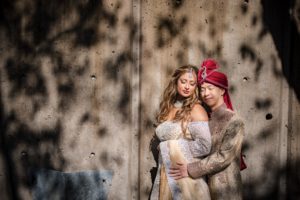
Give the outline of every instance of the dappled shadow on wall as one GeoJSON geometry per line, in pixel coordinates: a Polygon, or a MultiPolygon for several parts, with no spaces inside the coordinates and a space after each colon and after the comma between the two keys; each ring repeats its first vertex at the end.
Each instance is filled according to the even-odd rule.
{"type": "Polygon", "coordinates": [[[59,170],[63,169],[63,168],[66,163],[65,159],[59,151],[59,147],[61,132],[60,122],[57,124],[55,128],[38,132],[34,132],[28,127],[17,119],[13,113],[8,116],[4,116],[3,107],[3,103],[1,102],[1,144],[1,151],[3,158],[4,172],[6,179],[6,183],[10,190],[10,195],[12,199],[20,199],[19,192],[19,187],[32,187],[33,175],[38,168],[55,168],[59,170]],[[9,130],[14,128],[14,131],[9,130]],[[55,154],[58,156],[53,156],[55,154]]]}
{"type": "MultiPolygon", "coordinates": [[[[264,200],[283,199],[282,195],[286,196],[284,199],[295,200],[300,199],[300,193],[298,189],[299,183],[300,183],[300,179],[299,175],[297,171],[292,171],[287,167],[280,168],[277,163],[274,163],[275,158],[274,155],[266,155],[263,161],[263,169],[264,173],[260,177],[256,178],[252,178],[243,183],[243,187],[244,195],[243,199],[248,200],[264,200]],[[282,189],[283,185],[279,185],[286,183],[281,181],[286,178],[287,171],[290,171],[289,178],[293,180],[289,180],[292,184],[286,185],[286,193],[282,194],[282,189]]],[[[299,160],[296,161],[299,165],[299,160]]]]}
{"type": "Polygon", "coordinates": [[[300,101],[300,75],[299,70],[300,58],[298,55],[300,48],[300,34],[297,29],[298,23],[300,18],[299,11],[294,9],[296,5],[296,1],[292,0],[288,1],[282,1],[262,0],[261,2],[263,10],[263,20],[264,26],[257,40],[261,40],[267,32],[270,32],[282,63],[282,70],[283,74],[287,81],[290,87],[295,91],[298,101],[300,101]],[[292,10],[299,13],[291,13],[292,10]]]}
{"type": "MultiPolygon", "coordinates": [[[[1,49],[1,55],[4,64],[0,72],[0,76],[7,78],[5,93],[1,87],[0,96],[1,144],[1,152],[3,159],[4,172],[9,190],[10,199],[21,199],[20,188],[32,188],[36,185],[36,181],[44,180],[48,173],[38,173],[40,169],[62,171],[69,164],[61,149],[63,129],[65,121],[63,117],[56,116],[53,125],[47,128],[35,129],[31,123],[36,117],[39,112],[49,106],[51,95],[57,95],[57,105],[50,105],[57,108],[62,115],[71,109],[72,103],[78,94],[78,79],[88,74],[92,62],[87,58],[80,64],[74,65],[74,59],[70,59],[72,52],[66,52],[63,44],[68,44],[70,49],[80,51],[93,48],[97,45],[105,42],[115,46],[118,40],[110,35],[111,31],[115,30],[120,9],[123,1],[118,1],[109,5],[112,9],[107,9],[102,1],[95,0],[87,1],[34,0],[29,3],[23,3],[6,0],[2,0],[0,4],[0,30],[2,42],[6,49],[1,49]],[[47,68],[54,80],[49,80],[42,66],[45,60],[49,61],[47,68]],[[49,81],[53,81],[54,89],[49,87],[49,81]],[[99,29],[100,24],[106,29],[99,29]],[[23,104],[16,108],[16,104],[23,104]]],[[[105,65],[106,78],[115,81],[124,82],[124,92],[130,89],[130,84],[122,74],[122,66],[132,62],[130,48],[120,51],[116,57],[114,53],[104,61],[105,65]]],[[[121,95],[118,106],[125,120],[129,115],[129,94],[125,92],[121,95]]],[[[134,26],[127,17],[124,22],[129,32],[129,41],[135,35],[134,26]]],[[[94,117],[86,114],[82,117],[81,126],[94,117]]],[[[99,134],[104,135],[106,127],[101,127],[99,134]]],[[[65,180],[76,180],[67,174],[65,180]]],[[[100,178],[96,171],[92,176],[100,178]]]]}
{"type": "MultiPolygon", "coordinates": [[[[282,1],[278,0],[274,1],[270,0],[261,0],[262,10],[262,19],[263,25],[256,38],[257,42],[261,41],[270,33],[274,42],[279,57],[282,64],[282,70],[277,69],[280,64],[276,61],[277,55],[271,55],[270,57],[273,74],[275,78],[279,78],[283,75],[290,87],[294,90],[298,100],[300,100],[300,73],[299,69],[300,59],[298,55],[300,48],[300,33],[297,27],[299,27],[300,15],[300,9],[295,9],[297,5],[294,0],[286,1],[282,1]],[[290,11],[296,12],[294,14],[290,11]]],[[[255,81],[258,81],[261,76],[261,72],[265,65],[261,56],[257,54],[252,46],[245,42],[240,45],[240,53],[243,60],[247,59],[254,63],[255,67],[254,71],[255,75],[255,81]]],[[[245,16],[248,12],[248,7],[249,1],[244,1],[241,5],[241,10],[245,16]]],[[[257,26],[258,17],[253,14],[251,22],[252,27],[257,26]]]]}

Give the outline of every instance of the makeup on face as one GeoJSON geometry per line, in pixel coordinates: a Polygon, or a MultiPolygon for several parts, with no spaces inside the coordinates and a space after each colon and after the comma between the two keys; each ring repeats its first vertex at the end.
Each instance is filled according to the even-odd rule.
{"type": "Polygon", "coordinates": [[[196,74],[192,72],[189,71],[180,76],[177,82],[177,90],[179,94],[183,97],[187,97],[193,94],[197,86],[196,74]]]}

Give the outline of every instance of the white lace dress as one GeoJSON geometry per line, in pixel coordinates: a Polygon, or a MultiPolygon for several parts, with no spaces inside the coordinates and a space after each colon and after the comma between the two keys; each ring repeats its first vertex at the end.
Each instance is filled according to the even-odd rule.
{"type": "Polygon", "coordinates": [[[204,178],[193,179],[189,177],[183,178],[177,181],[170,176],[168,172],[171,166],[177,162],[182,163],[182,162],[189,163],[197,161],[210,152],[211,146],[211,136],[208,125],[208,122],[201,121],[188,123],[185,135],[183,133],[180,122],[165,121],[156,128],[156,134],[161,142],[159,146],[160,150],[158,171],[154,183],[151,195],[151,200],[167,199],[190,200],[196,199],[203,200],[210,200],[210,196],[208,186],[204,179],[204,178]]]}

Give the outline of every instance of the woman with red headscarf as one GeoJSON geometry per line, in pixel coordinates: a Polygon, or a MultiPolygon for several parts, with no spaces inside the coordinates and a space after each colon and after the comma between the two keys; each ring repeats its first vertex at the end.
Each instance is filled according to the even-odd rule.
{"type": "Polygon", "coordinates": [[[212,146],[210,154],[203,159],[189,164],[179,163],[170,170],[170,175],[177,180],[188,176],[195,178],[206,176],[208,177],[208,183],[212,200],[213,199],[234,200],[242,199],[242,183],[240,170],[247,168],[241,157],[241,150],[244,133],[244,123],[240,118],[233,110],[233,109],[228,91],[228,81],[225,74],[218,71],[217,72],[218,66],[217,62],[211,59],[207,59],[202,64],[201,68],[198,73],[198,83],[201,88],[201,96],[203,101],[211,110],[209,124],[212,140],[212,146]]]}

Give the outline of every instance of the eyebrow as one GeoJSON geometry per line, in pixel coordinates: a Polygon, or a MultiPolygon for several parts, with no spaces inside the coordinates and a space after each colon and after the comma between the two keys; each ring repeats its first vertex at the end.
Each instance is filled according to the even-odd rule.
{"type": "Polygon", "coordinates": [[[196,80],[191,80],[184,78],[179,78],[179,80],[182,80],[192,82],[196,82],[196,80]]]}
{"type": "Polygon", "coordinates": [[[205,87],[201,86],[201,88],[213,88],[215,86],[210,85],[205,87]]]}
{"type": "Polygon", "coordinates": [[[212,85],[208,85],[210,86],[206,86],[209,87],[215,87],[212,85]]]}

